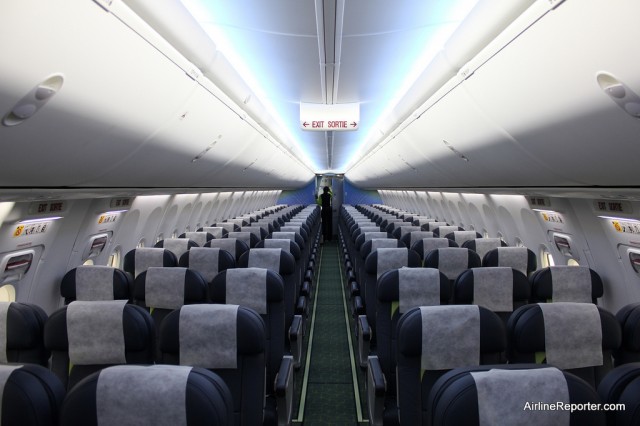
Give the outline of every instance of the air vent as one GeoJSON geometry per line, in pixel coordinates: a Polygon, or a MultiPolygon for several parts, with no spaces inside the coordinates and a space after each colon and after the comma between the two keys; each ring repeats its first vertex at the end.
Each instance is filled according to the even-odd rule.
{"type": "Polygon", "coordinates": [[[24,275],[28,272],[33,261],[35,252],[31,250],[17,252],[11,253],[4,256],[0,262],[0,270],[2,270],[2,276],[0,277],[0,281],[2,284],[19,282],[24,275]]]}
{"type": "Polygon", "coordinates": [[[572,258],[578,259],[578,257],[573,251],[571,237],[565,235],[553,233],[553,241],[557,249],[565,256],[572,258]]]}
{"type": "Polygon", "coordinates": [[[629,258],[631,265],[633,269],[636,273],[640,274],[640,252],[632,251],[631,250],[627,253],[629,253],[629,258]]]}
{"type": "Polygon", "coordinates": [[[101,254],[108,242],[110,234],[105,233],[95,235],[90,238],[83,256],[83,262],[89,259],[95,258],[101,254]]]}

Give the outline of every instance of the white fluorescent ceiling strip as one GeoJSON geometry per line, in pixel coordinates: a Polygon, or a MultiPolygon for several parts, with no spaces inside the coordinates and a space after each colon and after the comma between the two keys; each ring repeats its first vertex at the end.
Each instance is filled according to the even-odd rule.
{"type": "Polygon", "coordinates": [[[626,218],[609,216],[596,216],[599,218],[610,220],[620,221],[623,222],[640,223],[640,220],[630,218],[626,218]]]}
{"type": "Polygon", "coordinates": [[[52,221],[64,218],[61,216],[55,216],[53,217],[42,218],[23,220],[18,222],[18,223],[23,224],[30,224],[44,222],[52,221]]]}

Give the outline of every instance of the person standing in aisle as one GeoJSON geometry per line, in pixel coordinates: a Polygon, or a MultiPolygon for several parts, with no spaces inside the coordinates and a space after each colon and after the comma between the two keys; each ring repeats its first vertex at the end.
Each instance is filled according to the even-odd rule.
{"type": "Polygon", "coordinates": [[[319,195],[317,200],[317,204],[321,206],[322,235],[324,241],[331,241],[332,237],[332,199],[333,195],[329,187],[325,186],[323,189],[323,193],[319,195]]]}

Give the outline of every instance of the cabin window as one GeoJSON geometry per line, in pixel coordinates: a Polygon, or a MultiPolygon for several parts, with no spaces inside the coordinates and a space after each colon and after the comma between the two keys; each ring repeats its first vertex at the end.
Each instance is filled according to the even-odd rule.
{"type": "Polygon", "coordinates": [[[120,247],[116,247],[112,253],[109,256],[107,263],[108,266],[116,268],[120,268],[121,263],[121,251],[120,247]]]}
{"type": "Polygon", "coordinates": [[[164,238],[164,237],[163,233],[161,233],[156,237],[156,241],[155,242],[157,243],[163,240],[164,238]]]}
{"type": "Polygon", "coordinates": [[[541,264],[542,268],[550,267],[555,265],[555,262],[552,255],[549,251],[547,247],[543,245],[540,249],[540,254],[541,264]]]}
{"type": "Polygon", "coordinates": [[[136,246],[136,248],[144,248],[146,244],[145,239],[143,238],[141,239],[140,239],[136,246]]]}
{"type": "Polygon", "coordinates": [[[475,228],[473,224],[470,224],[466,229],[471,231],[475,230],[475,228]]]}
{"type": "Polygon", "coordinates": [[[484,239],[485,238],[489,238],[489,234],[488,230],[483,228],[481,233],[484,239]]]}
{"type": "Polygon", "coordinates": [[[0,288],[0,302],[14,302],[16,299],[16,291],[14,286],[10,284],[8,284],[1,287],[0,288]]]}
{"type": "Polygon", "coordinates": [[[88,259],[82,264],[85,266],[93,266],[94,264],[94,263],[93,259],[88,259]]]}
{"type": "Polygon", "coordinates": [[[190,228],[191,229],[189,225],[188,224],[185,228],[185,233],[188,232],[190,232],[190,228]]]}
{"type": "Polygon", "coordinates": [[[179,234],[178,235],[178,230],[176,229],[175,228],[171,235],[171,238],[175,239],[176,238],[177,238],[179,234]]]}
{"type": "Polygon", "coordinates": [[[514,246],[517,247],[525,247],[525,246],[522,240],[518,237],[517,236],[514,240],[514,246]]]}
{"type": "Polygon", "coordinates": [[[570,266],[580,266],[579,262],[576,260],[572,258],[569,258],[567,262],[567,265],[570,266]]]}

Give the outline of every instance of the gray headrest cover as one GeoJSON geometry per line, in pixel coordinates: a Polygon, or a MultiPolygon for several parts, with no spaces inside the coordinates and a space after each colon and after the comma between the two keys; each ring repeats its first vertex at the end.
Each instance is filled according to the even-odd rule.
{"type": "Polygon", "coordinates": [[[420,231],[420,227],[414,226],[401,226],[400,229],[400,236],[401,238],[408,233],[419,231],[420,231]]]}
{"type": "Polygon", "coordinates": [[[449,240],[445,238],[438,238],[434,237],[432,238],[426,238],[422,239],[423,249],[423,257],[426,258],[427,254],[434,250],[442,248],[449,248],[449,240]]]}
{"type": "MultiPolygon", "coordinates": [[[[489,251],[493,249],[501,247],[501,240],[498,238],[480,238],[475,240],[475,251],[479,256],[481,260],[483,259],[485,254],[489,251]]],[[[526,276],[526,271],[525,274],[526,276]]]]}
{"type": "Polygon", "coordinates": [[[475,231],[455,231],[453,232],[454,236],[454,240],[460,247],[465,242],[471,240],[477,239],[477,235],[475,231]]]}
{"type": "Polygon", "coordinates": [[[74,301],[67,306],[66,320],[68,339],[68,349],[70,362],[76,365],[107,364],[121,364],[126,363],[125,352],[125,345],[123,329],[123,313],[127,300],[118,300],[114,301],[74,301]]]}
{"type": "Polygon", "coordinates": [[[150,267],[147,271],[145,282],[145,305],[149,307],[167,309],[179,309],[184,303],[184,288],[186,268],[179,268],[175,267],[169,268],[164,268],[150,267]]]}
{"type": "Polygon", "coordinates": [[[469,260],[468,259],[469,254],[467,249],[455,248],[440,248],[438,251],[438,269],[444,273],[451,281],[457,278],[459,274],[468,269],[469,260]]]}
{"type": "Polygon", "coordinates": [[[375,238],[371,239],[371,250],[372,252],[382,248],[398,248],[398,242],[399,241],[394,238],[375,238]]]}
{"type": "Polygon", "coordinates": [[[429,268],[400,268],[398,272],[399,274],[399,313],[402,314],[415,307],[424,306],[436,306],[440,305],[440,274],[437,269],[429,268]]]}
{"type": "Polygon", "coordinates": [[[298,225],[298,226],[291,225],[290,221],[287,225],[281,227],[280,230],[280,231],[285,232],[292,232],[301,234],[300,230],[302,226],[298,225]]]}
{"type": "Polygon", "coordinates": [[[550,268],[552,279],[552,298],[553,302],[567,302],[592,303],[592,284],[590,271],[588,267],[572,266],[554,266],[550,268]]]}
{"type": "Polygon", "coordinates": [[[367,226],[365,227],[360,227],[360,233],[376,232],[380,232],[380,227],[376,226],[367,226]]]}
{"type": "Polygon", "coordinates": [[[248,245],[246,246],[250,246],[251,237],[251,233],[249,232],[229,232],[228,234],[228,238],[234,238],[239,240],[242,241],[248,245]]]}
{"type": "Polygon", "coordinates": [[[443,238],[447,236],[449,234],[458,231],[458,226],[450,226],[446,225],[448,226],[441,226],[437,228],[439,233],[439,236],[443,238]]]}
{"type": "MultiPolygon", "coordinates": [[[[23,365],[0,365],[0,401],[3,401],[4,388],[9,378],[13,371],[17,369],[22,368],[23,365]]],[[[2,404],[0,404],[0,420],[2,417],[2,404]]]]}
{"type": "Polygon", "coordinates": [[[264,246],[265,248],[269,248],[280,249],[290,253],[290,248],[291,240],[285,239],[268,239],[264,240],[264,246]]]}
{"type": "Polygon", "coordinates": [[[231,222],[217,222],[216,225],[217,227],[221,227],[225,229],[229,232],[233,232],[235,229],[235,224],[231,222]]]}
{"type": "Polygon", "coordinates": [[[413,231],[409,234],[411,234],[410,241],[410,247],[418,241],[424,239],[432,238],[434,237],[433,232],[429,231],[413,231]]]}
{"type": "Polygon", "coordinates": [[[248,263],[248,267],[263,268],[278,272],[280,271],[280,261],[282,250],[277,248],[262,248],[260,249],[251,249],[249,256],[248,263]]]}
{"type": "Polygon", "coordinates": [[[207,369],[226,368],[237,369],[237,319],[238,305],[216,304],[197,304],[184,306],[180,309],[179,330],[180,364],[202,367],[207,369]]]}
{"type": "Polygon", "coordinates": [[[438,370],[449,369],[464,366],[472,366],[479,365],[480,357],[480,317],[478,305],[451,305],[449,306],[440,306],[420,307],[422,318],[422,346],[421,369],[426,370],[438,370]]]}
{"type": "Polygon", "coordinates": [[[159,267],[163,266],[164,248],[138,248],[135,252],[135,265],[134,272],[136,277],[141,273],[146,271],[151,266],[159,267]]]}
{"type": "Polygon", "coordinates": [[[547,368],[524,370],[507,370],[493,369],[483,372],[471,372],[477,389],[478,403],[479,425],[533,425],[556,426],[570,426],[570,410],[544,410],[526,409],[527,403],[546,403],[553,404],[559,402],[570,403],[569,392],[564,374],[556,368],[547,368]]]}
{"type": "Polygon", "coordinates": [[[109,300],[114,300],[113,290],[114,268],[107,266],[78,266],[75,273],[76,293],[76,300],[92,301],[109,300]]]}
{"type": "Polygon", "coordinates": [[[542,310],[544,320],[545,338],[545,348],[547,363],[562,369],[598,366],[603,365],[602,342],[602,331],[599,311],[596,305],[588,303],[555,302],[557,303],[542,303],[538,304],[542,310]]]}
{"type": "Polygon", "coordinates": [[[163,248],[170,251],[175,254],[176,258],[179,259],[188,249],[188,244],[189,240],[185,239],[175,238],[170,238],[163,241],[163,248]]]}
{"type": "Polygon", "coordinates": [[[222,227],[204,227],[203,230],[204,232],[212,234],[215,239],[219,239],[222,238],[224,228],[222,227]]]}
{"type": "Polygon", "coordinates": [[[234,258],[236,258],[236,238],[221,238],[223,239],[210,240],[210,247],[215,248],[219,248],[227,251],[231,253],[234,258]]]}
{"type": "Polygon", "coordinates": [[[513,270],[509,267],[486,267],[472,269],[474,279],[473,292],[473,303],[477,305],[482,306],[494,312],[513,312],[513,270]]]}
{"type": "Polygon", "coordinates": [[[207,232],[186,232],[185,235],[186,239],[189,239],[193,241],[201,247],[205,245],[207,241],[207,232]]]}
{"type": "Polygon", "coordinates": [[[512,267],[526,275],[528,275],[527,269],[528,259],[528,249],[525,247],[498,247],[498,266],[512,267]]]}
{"type": "Polygon", "coordinates": [[[186,403],[185,405],[187,383],[192,367],[182,366],[160,365],[149,366],[123,365],[104,369],[100,372],[96,388],[96,400],[97,422],[98,426],[109,426],[113,425],[124,426],[152,425],[157,426],[187,426],[186,403]]]}
{"type": "Polygon", "coordinates": [[[277,231],[279,232],[273,232],[272,234],[272,238],[275,239],[287,239],[291,240],[295,242],[295,237],[296,233],[294,232],[283,232],[277,231]]]}
{"type": "Polygon", "coordinates": [[[208,283],[219,273],[219,258],[220,248],[200,247],[194,247],[189,252],[189,269],[195,270],[203,276],[208,283]]]}
{"type": "Polygon", "coordinates": [[[255,235],[260,241],[262,238],[261,230],[263,229],[258,226],[244,226],[242,227],[241,228],[241,232],[248,232],[255,235]]]}
{"type": "MultiPolygon", "coordinates": [[[[448,223],[446,222],[441,222],[437,221],[435,222],[428,222],[428,229],[429,231],[433,231],[437,228],[439,227],[448,226],[448,223]]],[[[444,237],[444,235],[441,236],[444,237]]]]}
{"type": "Polygon", "coordinates": [[[7,347],[7,320],[8,312],[11,302],[0,302],[0,358],[0,363],[8,363],[6,352],[7,347]]]}
{"type": "Polygon", "coordinates": [[[373,239],[387,239],[388,237],[387,233],[385,232],[381,232],[377,231],[375,232],[365,232],[363,233],[365,242],[369,241],[373,239]]]}
{"type": "Polygon", "coordinates": [[[267,306],[266,283],[267,269],[261,268],[237,268],[227,270],[226,294],[225,299],[227,304],[235,304],[248,307],[260,314],[267,314],[267,306]]]}
{"type": "MultiPolygon", "coordinates": [[[[377,248],[377,277],[379,278],[381,274],[391,269],[396,269],[401,268],[404,266],[408,266],[408,248],[397,248],[397,240],[393,239],[389,239],[395,244],[395,248],[377,248]]],[[[388,241],[386,240],[380,240],[374,239],[373,242],[382,241],[388,241]]]]}

